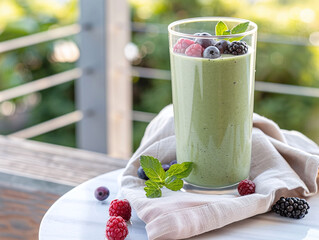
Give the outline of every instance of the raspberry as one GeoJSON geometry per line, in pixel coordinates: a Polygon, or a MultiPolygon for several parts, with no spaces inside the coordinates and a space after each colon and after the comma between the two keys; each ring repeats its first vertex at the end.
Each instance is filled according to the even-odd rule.
{"type": "Polygon", "coordinates": [[[250,194],[255,193],[255,186],[254,182],[250,181],[252,180],[245,180],[241,181],[238,186],[238,191],[241,196],[250,194]]]}
{"type": "Polygon", "coordinates": [[[194,44],[194,41],[189,39],[180,38],[174,46],[173,49],[173,51],[177,53],[181,53],[184,54],[186,49],[191,45],[194,44]]]}
{"type": "Polygon", "coordinates": [[[124,240],[128,234],[128,229],[125,221],[122,217],[118,216],[119,217],[111,217],[108,221],[106,227],[106,238],[109,240],[124,240]]]}
{"type": "Polygon", "coordinates": [[[116,199],[112,201],[109,208],[109,215],[112,216],[121,216],[124,220],[129,221],[131,217],[131,207],[129,202],[127,201],[129,200],[124,199],[122,200],[116,199]]]}
{"type": "Polygon", "coordinates": [[[185,53],[187,56],[198,57],[202,57],[202,56],[204,49],[200,44],[196,44],[196,43],[191,45],[186,49],[185,53]]]}

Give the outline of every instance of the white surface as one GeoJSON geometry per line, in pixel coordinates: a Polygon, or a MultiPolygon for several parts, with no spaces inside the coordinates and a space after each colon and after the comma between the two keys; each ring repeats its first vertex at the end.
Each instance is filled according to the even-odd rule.
{"type": "MultiPolygon", "coordinates": [[[[105,240],[105,228],[108,217],[108,204],[116,197],[118,188],[117,179],[122,170],[118,170],[100,176],[86,182],[73,189],[62,197],[48,210],[41,223],[39,235],[39,240],[105,240]],[[94,196],[94,190],[100,186],[107,186],[111,193],[108,199],[104,202],[97,201],[94,196]]],[[[310,206],[309,212],[304,219],[298,220],[281,217],[274,213],[267,213],[235,223],[229,225],[223,228],[194,237],[192,239],[204,240],[209,239],[225,240],[242,239],[250,239],[267,240],[271,239],[282,240],[312,240],[319,239],[319,194],[315,195],[317,196],[307,199],[310,206]]],[[[146,240],[147,237],[144,224],[133,211],[131,222],[128,227],[129,233],[127,240],[146,240]]]]}

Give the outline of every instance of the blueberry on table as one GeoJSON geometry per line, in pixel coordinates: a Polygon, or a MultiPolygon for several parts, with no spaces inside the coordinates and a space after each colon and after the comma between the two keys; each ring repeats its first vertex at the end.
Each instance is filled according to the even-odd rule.
{"type": "Polygon", "coordinates": [[[170,166],[176,164],[177,164],[177,160],[174,160],[169,163],[170,166]]]}
{"type": "Polygon", "coordinates": [[[170,167],[170,165],[168,164],[162,164],[162,169],[163,167],[164,171],[167,171],[170,167]]]}
{"type": "MultiPolygon", "coordinates": [[[[212,39],[208,39],[196,38],[195,41],[195,43],[199,44],[204,48],[208,48],[206,47],[213,46],[216,42],[212,39]]],[[[194,35],[199,36],[212,36],[211,34],[204,32],[202,33],[197,33],[194,35]]]]}
{"type": "Polygon", "coordinates": [[[204,58],[208,58],[213,59],[219,58],[221,56],[220,52],[218,48],[214,46],[209,46],[211,47],[208,47],[204,50],[203,55],[204,58]]]}
{"type": "Polygon", "coordinates": [[[95,191],[95,196],[97,200],[102,201],[106,200],[109,197],[110,193],[109,189],[107,187],[101,186],[102,187],[98,187],[95,191]]]}
{"type": "Polygon", "coordinates": [[[146,176],[145,172],[141,166],[138,168],[138,169],[137,173],[138,177],[142,179],[146,180],[150,179],[146,176]]]}

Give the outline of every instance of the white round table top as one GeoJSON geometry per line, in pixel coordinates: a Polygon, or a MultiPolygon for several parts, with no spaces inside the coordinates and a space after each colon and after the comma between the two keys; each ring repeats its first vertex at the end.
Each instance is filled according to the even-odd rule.
{"type": "MultiPolygon", "coordinates": [[[[105,240],[105,228],[108,217],[108,207],[110,202],[117,197],[118,187],[118,178],[123,168],[94,178],[76,187],[64,195],[52,205],[43,218],[40,227],[39,236],[39,240],[105,240]],[[107,186],[110,190],[110,195],[108,199],[103,202],[97,201],[94,196],[94,190],[100,186],[107,186]]],[[[309,213],[304,219],[298,220],[282,217],[273,213],[268,213],[260,215],[238,222],[229,225],[220,229],[216,230],[191,238],[199,240],[210,239],[226,240],[241,239],[262,239],[267,240],[272,239],[281,240],[312,240],[319,239],[319,193],[317,195],[308,199],[310,207],[309,213]]],[[[145,228],[145,223],[138,218],[133,209],[131,222],[128,226],[129,234],[126,239],[129,240],[148,240],[145,228]]]]}

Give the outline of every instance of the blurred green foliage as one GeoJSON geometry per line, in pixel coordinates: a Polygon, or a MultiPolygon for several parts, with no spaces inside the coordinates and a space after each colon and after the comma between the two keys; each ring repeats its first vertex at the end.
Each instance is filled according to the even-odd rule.
{"type": "MultiPolygon", "coordinates": [[[[160,23],[165,27],[171,22],[179,19],[202,16],[227,16],[243,18],[256,22],[258,26],[259,38],[262,42],[258,42],[257,53],[256,81],[262,81],[314,87],[319,87],[319,39],[313,42],[318,46],[304,46],[299,43],[307,43],[310,36],[314,33],[318,35],[319,2],[312,0],[299,1],[271,0],[266,1],[250,0],[193,0],[175,1],[163,0],[159,1],[131,0],[133,21],[141,23],[160,23]],[[271,43],[279,40],[286,43],[271,43]]],[[[319,143],[319,99],[317,98],[260,92],[255,91],[255,107],[254,111],[271,119],[278,123],[281,128],[299,130],[319,143]]],[[[155,45],[154,51],[150,52],[136,63],[141,66],[169,69],[169,59],[167,35],[150,33],[146,34],[135,33],[132,40],[143,50],[152,41],[155,45]]],[[[169,81],[159,80],[153,80],[135,100],[133,108],[143,111],[157,112],[164,106],[171,103],[171,87],[169,81]]],[[[134,80],[134,84],[140,87],[145,86],[145,79],[134,80]]],[[[136,147],[140,139],[136,138],[134,142],[136,147]]]]}
{"type": "MultiPolygon", "coordinates": [[[[47,1],[33,0],[1,0],[0,5],[0,41],[12,39],[55,28],[75,22],[77,18],[78,12],[77,1],[72,0],[67,2],[59,2],[52,0],[47,1]]],[[[0,115],[0,120],[2,123],[0,128],[1,134],[7,134],[59,116],[74,110],[74,85],[72,81],[37,93],[11,100],[15,107],[15,114],[10,114],[0,115]]],[[[57,61],[53,61],[52,56],[54,52],[54,42],[48,42],[4,53],[0,55],[0,90],[2,90],[13,87],[38,79],[73,68],[76,63],[64,63],[57,61]]],[[[75,126],[72,125],[59,130],[39,136],[34,139],[54,143],[70,146],[75,146],[75,126]]]]}
{"type": "MultiPolygon", "coordinates": [[[[229,16],[249,19],[257,23],[259,28],[259,39],[267,41],[258,42],[256,80],[304,86],[319,87],[319,46],[305,46],[291,43],[307,42],[310,36],[315,36],[312,43],[319,45],[318,29],[319,2],[312,0],[305,0],[301,2],[296,0],[269,0],[265,1],[255,0],[130,0],[132,21],[142,26],[148,23],[156,23],[155,27],[151,26],[151,32],[132,32],[132,41],[139,47],[140,57],[131,64],[138,66],[169,70],[169,62],[167,24],[179,19],[202,16],[229,16]],[[279,40],[287,43],[270,43],[279,40]]],[[[0,41],[11,39],[73,23],[78,19],[78,8],[76,0],[0,0],[0,41]]],[[[277,122],[281,128],[299,130],[319,143],[319,99],[315,98],[260,92],[255,92],[255,112],[270,118],[277,122]]],[[[0,90],[16,86],[49,75],[73,68],[76,63],[64,63],[52,60],[55,42],[50,42],[9,52],[0,55],[0,90]]],[[[15,115],[10,116],[0,115],[0,133],[5,134],[61,115],[75,109],[74,100],[73,83],[67,83],[35,94],[31,99],[27,96],[12,100],[16,107],[15,115]]],[[[133,106],[135,110],[157,113],[166,105],[172,102],[170,81],[164,80],[153,80],[134,77],[133,82],[134,95],[133,106]]],[[[62,129],[36,137],[37,140],[72,146],[75,146],[75,126],[71,125],[62,129]]],[[[134,122],[134,150],[138,146],[147,124],[134,122]]]]}

